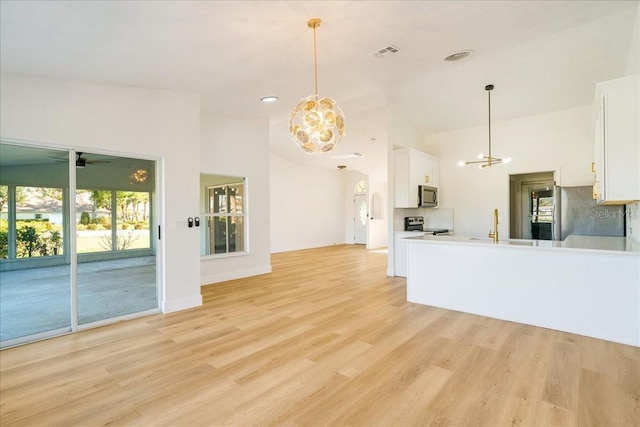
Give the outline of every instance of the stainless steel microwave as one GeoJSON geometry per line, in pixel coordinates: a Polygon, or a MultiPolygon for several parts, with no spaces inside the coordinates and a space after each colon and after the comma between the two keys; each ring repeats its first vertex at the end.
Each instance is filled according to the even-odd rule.
{"type": "Polygon", "coordinates": [[[419,185],[419,207],[438,207],[438,188],[434,187],[419,185]]]}

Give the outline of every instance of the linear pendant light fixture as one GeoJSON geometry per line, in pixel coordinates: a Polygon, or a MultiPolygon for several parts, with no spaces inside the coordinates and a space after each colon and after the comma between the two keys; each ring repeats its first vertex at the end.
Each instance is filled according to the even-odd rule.
{"type": "Polygon", "coordinates": [[[341,109],[333,99],[326,97],[319,99],[318,90],[317,65],[316,32],[321,23],[320,18],[312,18],[307,23],[308,27],[313,29],[314,39],[315,94],[303,99],[291,112],[289,123],[289,130],[296,145],[309,154],[315,154],[329,152],[337,146],[345,134],[344,115],[341,109]]]}
{"type": "Polygon", "coordinates": [[[510,162],[511,158],[508,157],[504,158],[492,157],[491,138],[491,92],[494,88],[494,85],[490,84],[485,86],[488,96],[488,126],[488,142],[489,144],[488,155],[479,154],[478,157],[479,160],[473,161],[460,161],[458,165],[463,166],[473,164],[478,164],[480,169],[490,167],[495,164],[506,163],[510,162]]]}

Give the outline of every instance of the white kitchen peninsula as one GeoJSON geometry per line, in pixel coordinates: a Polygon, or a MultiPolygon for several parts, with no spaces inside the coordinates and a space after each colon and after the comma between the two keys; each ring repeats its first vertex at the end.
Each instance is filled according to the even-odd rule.
{"type": "Polygon", "coordinates": [[[456,236],[442,237],[423,236],[408,238],[407,301],[569,332],[640,347],[640,245],[626,238],[569,236],[565,241],[506,240],[495,243],[491,240],[456,236]]]}

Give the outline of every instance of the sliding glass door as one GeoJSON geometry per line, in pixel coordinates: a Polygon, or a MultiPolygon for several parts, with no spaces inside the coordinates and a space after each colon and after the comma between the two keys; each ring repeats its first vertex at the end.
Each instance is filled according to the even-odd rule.
{"type": "Polygon", "coordinates": [[[152,212],[154,189],[155,166],[153,161],[88,153],[81,153],[78,158],[84,166],[76,169],[75,215],[76,219],[76,244],[78,255],[77,281],[78,313],[78,325],[102,321],[158,308],[158,299],[156,281],[156,259],[152,236],[154,216],[152,212]]]}
{"type": "Polygon", "coordinates": [[[0,346],[6,347],[121,319],[159,310],[155,227],[155,161],[94,153],[81,153],[0,143],[0,346]]]}
{"type": "Polygon", "coordinates": [[[3,345],[22,342],[27,336],[36,339],[71,331],[71,268],[69,252],[69,232],[68,213],[64,206],[68,201],[69,175],[68,152],[55,150],[0,144],[0,340],[3,345]]]}

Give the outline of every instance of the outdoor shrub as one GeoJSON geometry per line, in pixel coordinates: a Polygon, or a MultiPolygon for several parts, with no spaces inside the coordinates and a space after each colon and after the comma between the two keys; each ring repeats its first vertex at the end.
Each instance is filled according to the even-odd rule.
{"type": "Polygon", "coordinates": [[[59,231],[55,230],[56,231],[52,231],[50,237],[49,236],[49,241],[54,253],[54,256],[58,254],[63,242],[62,239],[61,233],[59,231]]]}
{"type": "Polygon", "coordinates": [[[17,230],[18,248],[18,253],[23,256],[32,257],[34,253],[38,246],[38,234],[35,227],[29,226],[25,226],[17,230]]]}
{"type": "MultiPolygon", "coordinates": [[[[56,255],[60,253],[63,245],[63,239],[61,226],[51,223],[47,220],[21,220],[17,222],[16,239],[16,247],[17,257],[32,257],[56,255]]],[[[0,258],[8,258],[8,239],[7,232],[0,228],[0,258]],[[3,237],[3,230],[5,235],[3,237]]]]}
{"type": "Polygon", "coordinates": [[[7,259],[8,257],[8,234],[7,230],[3,229],[0,229],[0,259],[7,259]]]}
{"type": "Polygon", "coordinates": [[[106,229],[110,229],[111,227],[111,219],[108,217],[102,216],[97,218],[96,217],[95,223],[99,224],[106,229]]]}
{"type": "Polygon", "coordinates": [[[82,212],[81,215],[79,224],[88,225],[90,222],[90,216],[88,212],[82,212]]]}
{"type": "Polygon", "coordinates": [[[8,258],[8,220],[0,220],[0,259],[4,259],[8,258]]]}

